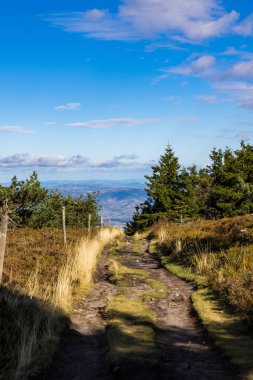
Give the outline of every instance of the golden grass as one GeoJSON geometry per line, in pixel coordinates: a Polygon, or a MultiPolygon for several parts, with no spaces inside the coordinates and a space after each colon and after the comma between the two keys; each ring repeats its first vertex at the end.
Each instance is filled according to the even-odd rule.
{"type": "Polygon", "coordinates": [[[69,256],[65,264],[60,271],[56,284],[54,285],[53,298],[53,303],[54,307],[58,307],[67,311],[71,308],[73,291],[76,285],[80,288],[86,290],[88,289],[92,282],[93,274],[96,267],[98,256],[106,245],[117,237],[123,236],[123,230],[114,228],[116,229],[105,229],[99,230],[98,234],[93,238],[87,237],[83,238],[77,246],[72,256],[69,256]]]}
{"type": "Polygon", "coordinates": [[[231,305],[251,323],[253,323],[253,258],[252,254],[253,250],[253,219],[252,215],[248,215],[232,218],[226,218],[216,221],[205,221],[190,223],[184,225],[170,224],[163,224],[157,225],[152,229],[151,234],[157,241],[163,252],[163,260],[166,256],[166,265],[172,266],[188,267],[193,274],[206,277],[206,282],[227,302],[231,305]]]}
{"type": "Polygon", "coordinates": [[[77,290],[87,291],[91,285],[98,257],[105,245],[123,234],[122,229],[105,228],[97,230],[79,240],[80,234],[72,233],[77,239],[73,238],[67,247],[63,247],[60,231],[54,230],[22,230],[18,230],[9,234],[9,244],[7,252],[5,271],[5,289],[1,289],[0,296],[0,307],[1,311],[0,326],[1,351],[0,360],[0,380],[23,380],[37,372],[41,365],[45,365],[55,349],[62,329],[67,321],[66,317],[71,310],[77,290]],[[19,233],[21,244],[13,245],[11,237],[19,233]],[[38,247],[35,242],[46,243],[38,247]],[[27,280],[27,273],[31,274],[27,280]],[[74,245],[76,239],[78,243],[74,245]]]}

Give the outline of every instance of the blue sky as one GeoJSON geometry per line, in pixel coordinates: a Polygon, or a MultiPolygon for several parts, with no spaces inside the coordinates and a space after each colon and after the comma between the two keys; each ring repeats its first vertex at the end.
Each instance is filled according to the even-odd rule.
{"type": "Polygon", "coordinates": [[[1,143],[0,160],[0,181],[6,181],[15,174],[22,178],[27,176],[33,169],[37,170],[41,179],[71,179],[78,180],[94,178],[108,179],[141,178],[158,159],[168,142],[172,145],[182,164],[187,166],[195,163],[200,166],[207,164],[210,150],[214,147],[238,147],[241,139],[253,143],[253,1],[184,0],[128,0],[116,1],[44,0],[40,2],[32,0],[10,0],[1,4],[0,21],[1,34],[0,65],[0,139],[1,143]]]}

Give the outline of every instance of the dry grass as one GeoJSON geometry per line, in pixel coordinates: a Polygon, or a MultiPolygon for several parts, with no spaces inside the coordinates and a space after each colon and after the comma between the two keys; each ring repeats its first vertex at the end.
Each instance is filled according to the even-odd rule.
{"type": "Polygon", "coordinates": [[[191,269],[192,273],[196,274],[200,276],[205,276],[210,286],[214,290],[239,313],[245,317],[251,324],[253,320],[253,258],[252,254],[253,250],[253,219],[252,215],[242,216],[243,217],[227,218],[217,221],[202,221],[198,223],[191,223],[181,226],[174,224],[169,224],[157,225],[152,232],[168,259],[169,263],[183,265],[191,269]],[[176,249],[179,241],[180,241],[180,249],[176,249]]]}
{"type": "Polygon", "coordinates": [[[94,238],[86,237],[81,240],[77,246],[73,255],[69,256],[68,259],[61,269],[53,290],[53,303],[54,307],[58,307],[67,311],[71,308],[73,293],[76,286],[87,291],[92,282],[93,273],[96,267],[97,260],[99,255],[105,246],[106,245],[117,237],[120,237],[123,233],[121,229],[115,229],[105,229],[99,230],[98,234],[94,238]]]}
{"type": "Polygon", "coordinates": [[[67,247],[62,246],[61,232],[56,230],[21,230],[11,231],[8,237],[8,244],[5,269],[5,288],[1,288],[0,297],[1,319],[0,317],[0,338],[1,342],[0,351],[0,380],[23,380],[34,374],[41,366],[46,364],[58,342],[60,332],[67,321],[67,316],[70,311],[78,289],[87,291],[91,284],[98,257],[105,245],[123,233],[121,229],[106,229],[96,230],[80,239],[82,233],[73,230],[72,238],[69,233],[69,243],[67,247]]]}

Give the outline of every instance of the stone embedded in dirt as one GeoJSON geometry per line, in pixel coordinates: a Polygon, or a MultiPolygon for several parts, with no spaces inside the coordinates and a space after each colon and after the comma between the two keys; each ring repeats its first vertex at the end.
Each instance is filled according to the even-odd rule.
{"type": "Polygon", "coordinates": [[[185,295],[182,293],[176,293],[171,296],[171,300],[175,302],[185,301],[186,299],[185,295]]]}

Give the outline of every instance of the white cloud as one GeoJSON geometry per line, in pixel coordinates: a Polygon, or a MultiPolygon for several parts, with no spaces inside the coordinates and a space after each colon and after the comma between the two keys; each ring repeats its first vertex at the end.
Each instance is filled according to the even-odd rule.
{"type": "Polygon", "coordinates": [[[253,13],[250,15],[237,25],[234,28],[234,32],[242,36],[252,36],[253,34],[253,13]]]}
{"type": "MultiPolygon", "coordinates": [[[[67,31],[83,33],[86,37],[107,40],[127,40],[159,37],[162,36],[165,41],[169,37],[181,37],[190,40],[198,41],[227,34],[233,30],[240,15],[235,11],[227,12],[220,4],[220,0],[189,0],[185,1],[173,0],[122,0],[116,12],[112,12],[102,9],[91,9],[85,12],[81,12],[53,15],[48,19],[54,25],[62,28],[67,31]]],[[[247,22],[245,19],[241,24],[237,24],[238,29],[235,33],[245,32],[247,22]]]]}
{"type": "Polygon", "coordinates": [[[218,133],[217,138],[222,139],[232,139],[248,141],[252,139],[253,137],[253,131],[246,130],[238,131],[231,129],[224,128],[219,130],[219,135],[218,133]]]}
{"type": "Polygon", "coordinates": [[[81,169],[92,169],[92,168],[105,170],[107,169],[120,168],[124,168],[135,169],[148,167],[152,164],[149,162],[140,162],[136,161],[137,156],[133,155],[125,155],[117,156],[110,160],[93,160],[87,157],[80,155],[72,156],[54,155],[50,156],[46,155],[38,156],[32,156],[28,154],[17,154],[9,156],[0,157],[0,168],[4,169],[13,168],[59,168],[66,169],[70,168],[81,169]]]}
{"type": "Polygon", "coordinates": [[[76,102],[71,102],[64,105],[59,105],[55,107],[55,110],[59,111],[62,110],[79,110],[81,106],[81,104],[76,102]]]}
{"type": "Polygon", "coordinates": [[[137,155],[133,154],[129,155],[125,155],[115,156],[114,159],[117,160],[135,160],[139,157],[137,155]]]}
{"type": "Polygon", "coordinates": [[[166,74],[161,76],[160,78],[165,78],[169,76],[167,75],[174,74],[188,76],[200,76],[209,74],[210,75],[216,62],[216,58],[213,56],[209,55],[205,55],[189,63],[170,68],[167,68],[163,70],[166,74]]]}
{"type": "Polygon", "coordinates": [[[7,125],[3,125],[5,126],[0,126],[0,133],[10,133],[27,134],[33,134],[34,132],[34,131],[27,129],[21,126],[7,125]]]}
{"type": "Polygon", "coordinates": [[[86,122],[72,123],[65,124],[65,126],[80,128],[102,129],[111,127],[115,126],[126,127],[133,127],[141,125],[151,124],[159,122],[159,119],[146,119],[124,118],[113,118],[115,119],[110,119],[94,120],[86,122]]]}
{"type": "Polygon", "coordinates": [[[243,50],[239,50],[234,47],[230,47],[232,46],[228,47],[227,48],[224,52],[220,53],[220,55],[229,57],[236,56],[240,56],[245,59],[253,59],[253,53],[243,50]]]}
{"type": "Polygon", "coordinates": [[[226,94],[236,101],[239,107],[245,109],[253,110],[253,84],[252,84],[245,82],[232,81],[230,82],[222,82],[216,83],[214,84],[214,88],[218,91],[226,94]]]}
{"type": "Polygon", "coordinates": [[[233,65],[231,69],[229,71],[228,70],[227,77],[238,78],[246,79],[253,78],[253,60],[249,60],[251,61],[247,61],[239,62],[233,65]]]}
{"type": "Polygon", "coordinates": [[[225,98],[221,98],[215,95],[199,95],[195,97],[199,102],[207,104],[213,104],[230,103],[232,101],[229,97],[225,98]]]}

